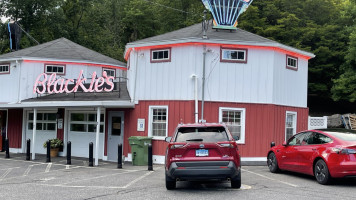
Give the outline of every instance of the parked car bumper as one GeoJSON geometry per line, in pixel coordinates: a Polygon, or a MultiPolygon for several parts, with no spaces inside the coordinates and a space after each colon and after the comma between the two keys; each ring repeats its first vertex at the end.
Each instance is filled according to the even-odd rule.
{"type": "Polygon", "coordinates": [[[350,176],[356,176],[356,161],[344,161],[346,162],[342,162],[337,165],[331,166],[329,167],[330,175],[335,178],[340,178],[350,176]]]}
{"type": "Polygon", "coordinates": [[[233,178],[240,174],[240,167],[235,165],[233,161],[210,161],[204,162],[200,161],[198,162],[173,162],[166,173],[170,177],[174,179],[185,180],[225,180],[229,178],[233,178]]]}

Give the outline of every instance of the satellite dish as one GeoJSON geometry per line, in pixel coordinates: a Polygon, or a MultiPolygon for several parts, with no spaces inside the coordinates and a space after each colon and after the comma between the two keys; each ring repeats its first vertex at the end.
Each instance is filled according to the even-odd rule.
{"type": "Polygon", "coordinates": [[[206,8],[207,9],[212,13],[214,19],[213,24],[214,22],[214,27],[212,28],[229,29],[236,29],[238,16],[239,17],[243,12],[245,12],[248,7],[252,2],[254,0],[202,0],[202,2],[206,8]]]}

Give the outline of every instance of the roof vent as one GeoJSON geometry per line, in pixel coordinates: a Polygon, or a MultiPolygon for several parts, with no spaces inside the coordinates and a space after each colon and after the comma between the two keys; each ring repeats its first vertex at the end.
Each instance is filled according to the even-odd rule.
{"type": "Polygon", "coordinates": [[[207,19],[206,18],[207,10],[204,10],[203,23],[202,21],[203,36],[202,38],[204,39],[208,39],[206,32],[207,32],[209,23],[207,19]]]}

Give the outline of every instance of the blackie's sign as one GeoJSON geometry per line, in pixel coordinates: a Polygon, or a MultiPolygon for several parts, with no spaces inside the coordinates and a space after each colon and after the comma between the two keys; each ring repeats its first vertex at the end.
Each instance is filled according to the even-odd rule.
{"type": "Polygon", "coordinates": [[[96,71],[92,75],[90,83],[85,83],[87,80],[87,78],[83,78],[83,70],[81,70],[79,74],[78,79],[73,79],[59,78],[57,79],[56,73],[52,73],[50,76],[45,73],[40,74],[37,78],[34,85],[33,89],[33,93],[43,94],[46,93],[50,94],[57,93],[74,93],[79,91],[86,92],[110,92],[114,90],[114,84],[113,80],[116,79],[112,76],[108,76],[104,70],[102,77],[97,77],[96,71]]]}

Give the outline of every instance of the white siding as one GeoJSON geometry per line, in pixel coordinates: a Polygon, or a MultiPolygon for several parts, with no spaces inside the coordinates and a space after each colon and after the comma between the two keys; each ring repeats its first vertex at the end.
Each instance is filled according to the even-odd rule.
{"type": "Polygon", "coordinates": [[[297,71],[286,68],[286,55],[281,53],[275,53],[274,77],[274,84],[273,103],[281,105],[286,105],[300,107],[307,107],[307,97],[308,75],[308,61],[304,59],[298,58],[298,69],[297,71]]]}
{"type": "MultiPolygon", "coordinates": [[[[0,102],[18,102],[25,99],[37,97],[37,94],[34,94],[33,91],[34,84],[38,75],[44,73],[44,69],[45,63],[25,62],[21,62],[16,66],[15,62],[12,62],[10,66],[10,74],[6,74],[0,75],[0,90],[4,95],[0,95],[0,102]]],[[[62,77],[73,79],[78,79],[80,71],[83,70],[83,74],[85,78],[90,78],[94,71],[96,71],[98,77],[102,75],[102,67],[89,66],[83,65],[74,65],[66,64],[66,73],[62,77]]],[[[116,69],[116,77],[124,76],[123,70],[116,69]]],[[[90,83],[90,80],[86,81],[90,83]]]]}
{"type": "MultiPolygon", "coordinates": [[[[19,83],[20,67],[21,63],[16,64],[15,62],[11,62],[10,65],[10,74],[0,74],[0,89],[1,93],[0,98],[0,102],[4,102],[8,103],[10,102],[15,103],[18,101],[19,89],[19,83]]],[[[8,63],[10,62],[6,62],[6,64],[8,63]]]]}
{"type": "MultiPolygon", "coordinates": [[[[239,102],[264,103],[273,103],[274,54],[273,51],[254,49],[248,49],[248,60],[247,64],[239,63],[232,63],[220,62],[220,46],[207,46],[206,65],[205,100],[210,101],[239,102]]],[[[203,61],[203,46],[184,46],[172,47],[171,52],[172,62],[150,63],[150,49],[139,51],[137,81],[136,96],[135,100],[194,100],[194,81],[191,77],[192,73],[198,75],[199,80],[198,93],[199,99],[201,99],[202,87],[203,61]]],[[[130,80],[134,80],[136,65],[131,65],[128,75],[130,80]]],[[[130,82],[130,94],[135,89],[130,82]]],[[[130,59],[130,63],[135,63],[135,57],[130,59]]],[[[136,55],[136,53],[131,52],[131,55],[136,55]]]]}

